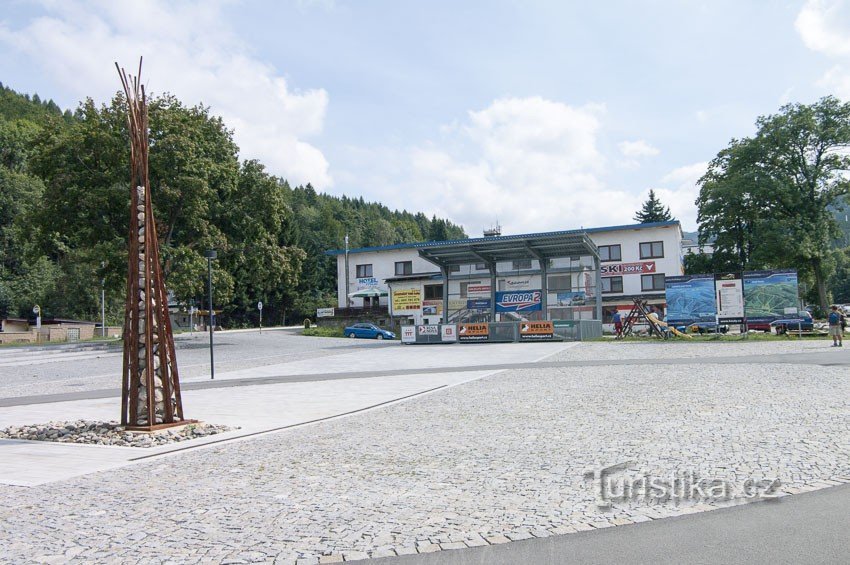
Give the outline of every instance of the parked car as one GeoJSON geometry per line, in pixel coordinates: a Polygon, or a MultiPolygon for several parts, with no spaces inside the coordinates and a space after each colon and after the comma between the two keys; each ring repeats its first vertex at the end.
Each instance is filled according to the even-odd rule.
{"type": "Polygon", "coordinates": [[[383,329],[373,324],[367,323],[358,323],[344,328],[344,335],[349,338],[362,338],[383,340],[384,339],[395,339],[396,335],[392,332],[383,329]]]}
{"type": "Polygon", "coordinates": [[[766,322],[747,322],[747,329],[754,331],[762,331],[768,333],[772,332],[772,327],[770,322],[764,321],[766,322]]]}
{"type": "MultiPolygon", "coordinates": [[[[687,331],[691,333],[698,333],[702,334],[709,333],[718,333],[718,325],[714,322],[696,322],[687,326],[687,331]]],[[[724,324],[719,326],[719,332],[724,334],[728,332],[729,326],[724,324]]]]}
{"type": "Polygon", "coordinates": [[[802,311],[798,317],[775,320],[771,323],[771,327],[773,327],[778,335],[786,333],[790,331],[806,331],[810,332],[814,330],[814,322],[812,316],[806,311],[802,311]]]}

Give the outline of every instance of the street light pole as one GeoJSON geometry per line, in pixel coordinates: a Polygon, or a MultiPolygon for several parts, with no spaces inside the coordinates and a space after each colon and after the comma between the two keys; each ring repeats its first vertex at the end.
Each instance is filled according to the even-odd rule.
{"type": "Polygon", "coordinates": [[[345,289],[344,291],[346,308],[349,308],[351,305],[351,299],[347,296],[350,290],[349,267],[349,237],[347,233],[345,236],[345,289]]]}
{"type": "Polygon", "coordinates": [[[106,337],[105,309],[105,279],[102,279],[101,283],[102,283],[101,295],[102,317],[102,337],[106,337]]]}
{"type": "Polygon", "coordinates": [[[208,304],[209,308],[209,331],[210,353],[211,376],[211,380],[214,380],[214,340],[213,336],[214,326],[213,296],[212,275],[212,271],[211,264],[213,259],[217,258],[217,252],[211,249],[206,251],[205,255],[208,260],[208,296],[209,300],[208,304]]]}
{"type": "MultiPolygon", "coordinates": [[[[102,333],[102,337],[106,337],[105,311],[105,275],[101,280],[101,295],[102,333]]],[[[101,268],[105,269],[106,262],[101,262],[101,268]]]]}

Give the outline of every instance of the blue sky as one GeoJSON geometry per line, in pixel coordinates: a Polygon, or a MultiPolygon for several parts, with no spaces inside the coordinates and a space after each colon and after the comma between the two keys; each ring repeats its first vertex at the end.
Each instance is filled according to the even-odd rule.
{"type": "Polygon", "coordinates": [[[627,224],[652,187],[688,230],[696,227],[696,183],[709,160],[733,138],[752,134],[755,117],[775,112],[786,102],[812,102],[829,93],[850,100],[850,1],[577,2],[459,1],[410,2],[361,0],[182,2],[62,1],[26,2],[5,0],[0,15],[0,81],[17,90],[54,98],[63,107],[74,107],[87,95],[104,102],[120,87],[112,61],[131,67],[144,54],[146,83],[153,92],[171,91],[188,104],[205,103],[233,129],[244,158],[256,158],[293,184],[310,182],[321,191],[380,201],[391,207],[436,214],[461,224],[473,236],[498,221],[506,233],[627,224]]]}

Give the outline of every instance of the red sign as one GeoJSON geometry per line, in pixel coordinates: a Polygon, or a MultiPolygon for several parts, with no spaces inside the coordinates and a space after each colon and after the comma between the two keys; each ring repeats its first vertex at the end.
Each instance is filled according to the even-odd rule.
{"type": "Polygon", "coordinates": [[[647,262],[625,263],[606,265],[602,265],[600,269],[601,276],[629,275],[634,274],[651,274],[656,272],[656,266],[654,261],[647,262]]]}

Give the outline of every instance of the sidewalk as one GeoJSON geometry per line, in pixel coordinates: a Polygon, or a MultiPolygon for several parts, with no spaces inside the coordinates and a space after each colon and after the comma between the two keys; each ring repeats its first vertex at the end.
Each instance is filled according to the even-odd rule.
{"type": "MultiPolygon", "coordinates": [[[[345,378],[346,372],[356,371],[383,370],[401,363],[423,369],[479,363],[481,354],[487,353],[488,362],[513,362],[530,351],[528,346],[509,345],[497,348],[453,348],[440,346],[383,350],[355,351],[329,359],[314,359],[216,374],[216,383],[272,375],[293,375],[314,373],[319,370],[340,375],[341,379],[198,389],[183,389],[182,396],[186,417],[220,425],[239,426],[239,430],[153,448],[135,448],[10,440],[0,440],[0,485],[33,486],[130,464],[135,460],[258,434],[366,410],[484,377],[499,371],[429,372],[360,378],[345,378]]],[[[26,405],[0,408],[0,427],[82,419],[107,421],[120,419],[120,396],[26,405]]],[[[534,350],[539,361],[574,344],[539,344],[534,350]]],[[[208,381],[208,376],[185,381],[208,381]]]]}

